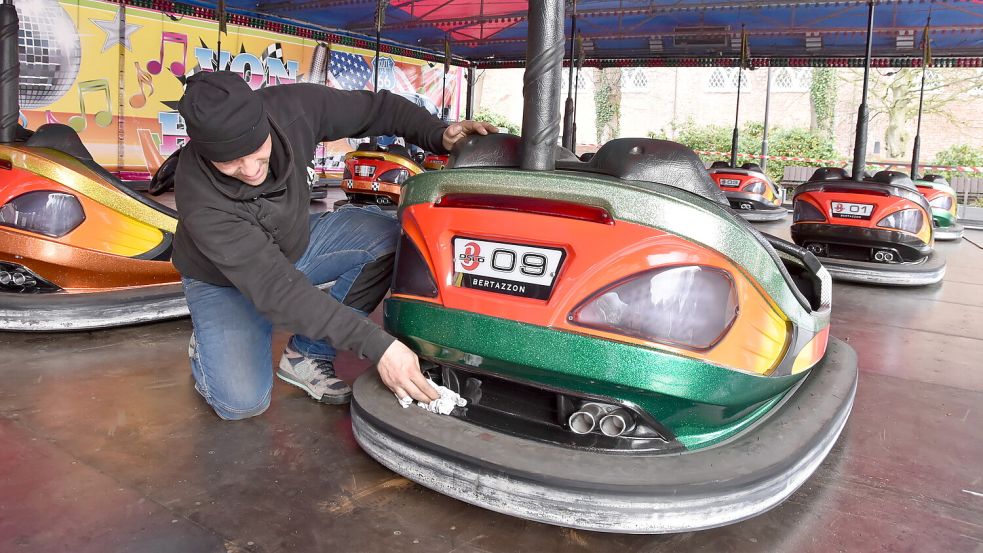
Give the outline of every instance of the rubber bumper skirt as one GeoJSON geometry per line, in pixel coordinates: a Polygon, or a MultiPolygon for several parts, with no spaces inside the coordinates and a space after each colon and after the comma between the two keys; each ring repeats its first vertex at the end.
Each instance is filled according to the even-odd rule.
{"type": "Polygon", "coordinates": [[[774,221],[782,219],[786,216],[787,210],[782,206],[776,206],[765,200],[762,195],[743,192],[729,192],[725,194],[733,210],[744,219],[751,222],[759,222],[774,221]],[[739,209],[742,203],[750,205],[752,209],[739,209]]]}
{"type": "Polygon", "coordinates": [[[787,211],[784,207],[776,207],[775,209],[735,210],[738,215],[750,222],[763,222],[776,221],[785,218],[787,211]]]}
{"type": "Polygon", "coordinates": [[[818,258],[834,279],[842,281],[897,286],[921,286],[937,283],[943,279],[946,269],[946,258],[934,250],[922,263],[903,263],[893,264],[848,260],[823,257],[818,258]]]}
{"type": "Polygon", "coordinates": [[[495,432],[452,417],[435,415],[418,408],[402,409],[372,369],[355,382],[352,404],[353,431],[360,446],[380,463],[411,480],[449,496],[504,514],[551,524],[589,530],[626,533],[670,533],[717,527],[752,517],[779,504],[807,480],[832,448],[851,411],[857,383],[857,358],[851,347],[832,338],[825,356],[800,385],[759,422],[736,437],[706,449],[665,455],[615,454],[569,449],[495,432]]]}
{"type": "Polygon", "coordinates": [[[122,326],[184,317],[189,315],[182,284],[173,284],[89,293],[68,293],[64,292],[29,294],[0,293],[0,330],[25,331],[72,331],[122,326]]]}
{"type": "Polygon", "coordinates": [[[957,224],[946,227],[937,227],[933,229],[933,234],[936,241],[945,241],[958,240],[962,239],[963,235],[965,229],[963,225],[957,224]]]}

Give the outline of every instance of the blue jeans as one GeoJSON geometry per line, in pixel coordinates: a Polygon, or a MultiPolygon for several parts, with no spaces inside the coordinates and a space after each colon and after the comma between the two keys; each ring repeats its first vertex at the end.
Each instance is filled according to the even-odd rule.
{"type": "MultiPolygon", "coordinates": [[[[222,419],[237,420],[261,414],[270,404],[273,381],[271,366],[273,325],[235,287],[217,286],[184,276],[182,281],[193,324],[192,344],[189,350],[195,387],[222,419]]],[[[361,286],[359,279],[364,267],[375,262],[388,263],[386,270],[390,270],[399,232],[395,219],[375,207],[345,206],[336,212],[310,215],[310,245],[295,265],[315,286],[335,281],[328,294],[343,304],[350,293],[363,298],[362,313],[371,312],[388,289],[388,281],[372,285],[386,287],[369,293],[373,305],[364,305],[365,290],[352,290],[361,286]]],[[[294,334],[288,346],[309,358],[334,359],[336,350],[328,342],[294,334]]]]}

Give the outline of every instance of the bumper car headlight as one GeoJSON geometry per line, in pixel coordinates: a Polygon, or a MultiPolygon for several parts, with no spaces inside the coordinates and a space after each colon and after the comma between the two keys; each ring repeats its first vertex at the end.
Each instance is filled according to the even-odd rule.
{"type": "Polygon", "coordinates": [[[79,226],[85,218],[82,206],[75,196],[61,192],[47,191],[31,191],[14,198],[0,208],[0,225],[8,226],[57,238],[67,234],[79,226]]]}
{"type": "Polygon", "coordinates": [[[881,219],[877,224],[878,227],[895,229],[911,233],[917,233],[921,229],[924,222],[923,216],[920,210],[916,209],[903,209],[895,212],[888,216],[881,219]]]}
{"type": "Polygon", "coordinates": [[[793,214],[793,223],[812,221],[817,221],[821,222],[826,221],[825,216],[818,209],[808,202],[799,200],[794,203],[793,214]]]}
{"type": "Polygon", "coordinates": [[[736,319],[738,308],[737,296],[733,280],[729,274],[717,268],[701,266],[677,266],[648,271],[631,277],[597,293],[570,313],[570,320],[573,324],[654,342],[665,343],[693,350],[706,350],[715,345],[726,333],[736,319]]]}
{"type": "Polygon", "coordinates": [[[950,210],[953,204],[953,200],[951,196],[947,195],[943,195],[936,198],[931,201],[930,204],[932,207],[942,209],[947,211],[950,210]]]}
{"type": "Polygon", "coordinates": [[[743,188],[744,192],[755,194],[764,194],[766,190],[766,184],[762,181],[758,180],[752,182],[743,188]]]}
{"type": "Polygon", "coordinates": [[[409,177],[409,171],[405,169],[392,169],[381,174],[378,179],[379,181],[398,185],[403,185],[409,177]]]}

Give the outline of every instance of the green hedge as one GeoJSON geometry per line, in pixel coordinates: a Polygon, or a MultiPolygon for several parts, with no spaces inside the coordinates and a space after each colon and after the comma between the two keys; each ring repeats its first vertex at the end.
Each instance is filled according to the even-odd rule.
{"type": "MultiPolygon", "coordinates": [[[[958,144],[941,151],[936,156],[933,165],[940,165],[969,166],[978,167],[983,166],[983,147],[978,147],[967,144],[958,144]]],[[[954,176],[980,176],[977,173],[969,174],[961,172],[941,171],[934,171],[933,169],[932,173],[941,174],[951,181],[954,176]]]]}
{"type": "MultiPolygon", "coordinates": [[[[829,139],[803,128],[772,128],[769,132],[769,155],[802,157],[828,160],[836,158],[833,144],[829,139]]],[[[730,152],[733,129],[718,125],[699,126],[690,121],[674,129],[676,133],[675,141],[696,150],[730,152]]],[[[763,127],[760,123],[752,122],[744,125],[739,134],[738,152],[760,156],[763,127]]],[[[778,183],[782,178],[785,166],[820,166],[824,164],[791,161],[768,160],[766,173],[778,183]]],[[[712,156],[700,155],[706,161],[729,160],[729,156],[712,156]]],[[[666,139],[666,132],[657,133],[650,132],[648,137],[666,139]]],[[[751,161],[750,157],[738,157],[738,165],[751,161]]]]}
{"type": "Polygon", "coordinates": [[[485,122],[489,123],[498,127],[500,131],[516,135],[520,135],[520,124],[514,123],[505,116],[486,108],[482,108],[474,115],[473,120],[485,122]]]}

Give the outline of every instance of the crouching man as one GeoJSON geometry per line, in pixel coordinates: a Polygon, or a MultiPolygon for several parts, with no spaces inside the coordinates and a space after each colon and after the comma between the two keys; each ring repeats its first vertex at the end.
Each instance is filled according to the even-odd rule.
{"type": "Polygon", "coordinates": [[[411,102],[387,92],[343,91],[313,84],[284,85],[253,91],[238,74],[214,71],[191,76],[179,105],[191,141],[180,156],[174,179],[178,219],[172,259],[182,279],[194,326],[189,351],[196,389],[222,419],[237,420],[262,414],[270,404],[274,376],[270,366],[273,327],[281,327],[294,333],[277,365],[276,375],[323,403],[342,404],[349,402],[352,389],[334,374],[335,349],[348,349],[375,362],[384,383],[399,396],[428,402],[438,396],[424,381],[416,354],[367,318],[389,290],[399,229],[396,220],[377,209],[347,206],[333,213],[309,215],[309,192],[314,173],[312,156],[318,142],[351,137],[399,135],[431,151],[446,152],[467,134],[497,132],[491,125],[467,121],[448,126],[411,102]],[[317,286],[335,281],[328,294],[317,286]]]}

